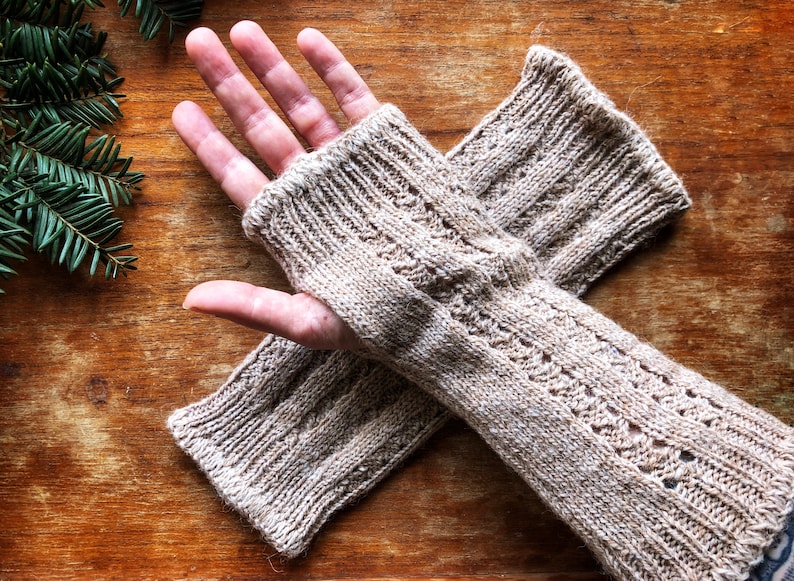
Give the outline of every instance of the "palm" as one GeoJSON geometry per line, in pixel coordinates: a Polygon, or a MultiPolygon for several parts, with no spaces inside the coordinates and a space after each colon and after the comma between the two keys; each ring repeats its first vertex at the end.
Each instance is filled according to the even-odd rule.
{"type": "MultiPolygon", "coordinates": [[[[184,302],[185,308],[222,317],[253,328],[280,335],[312,348],[357,348],[360,344],[353,331],[322,302],[306,294],[291,294],[234,281],[213,281],[199,285],[190,291],[184,302]]],[[[217,98],[237,129],[267,165],[277,174],[283,172],[299,154],[306,152],[301,143],[239,70],[217,36],[209,29],[199,28],[190,33],[186,41],[187,52],[207,85],[217,98]]],[[[342,131],[327,111],[258,25],[250,22],[240,22],[229,32],[232,44],[278,105],[295,129],[312,148],[322,147],[340,135],[342,131]]],[[[183,101],[174,110],[172,119],[177,132],[233,202],[244,209],[268,180],[253,162],[240,153],[195,103],[183,101]]],[[[379,104],[364,82],[333,44],[316,30],[306,29],[298,37],[299,50],[330,89],[348,120],[354,124],[378,108],[379,104]]]]}

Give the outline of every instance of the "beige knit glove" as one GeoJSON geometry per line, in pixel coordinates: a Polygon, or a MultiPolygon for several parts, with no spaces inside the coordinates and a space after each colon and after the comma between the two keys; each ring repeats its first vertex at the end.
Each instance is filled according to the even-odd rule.
{"type": "Polygon", "coordinates": [[[366,345],[364,355],[383,361],[465,419],[485,440],[585,542],[608,571],[619,578],[744,578],[783,526],[794,497],[794,443],[792,429],[662,355],[547,280],[529,246],[499,229],[456,177],[452,166],[411,126],[396,108],[386,105],[327,148],[305,156],[265,189],[244,213],[244,228],[250,237],[263,243],[281,264],[295,288],[320,298],[348,323],[366,345]]]}
{"type": "MultiPolygon", "coordinates": [[[[240,511],[280,553],[290,556],[301,554],[332,513],[362,496],[421,444],[450,416],[445,407],[387,367],[350,352],[315,352],[271,335],[250,355],[217,392],[202,401],[175,412],[168,422],[178,443],[201,466],[225,501],[240,511]]],[[[682,185],[637,126],[600,94],[569,59],[541,46],[529,50],[521,81],[510,96],[447,156],[455,172],[484,203],[501,225],[528,242],[545,266],[551,281],[579,294],[606,269],[688,207],[689,202],[682,185]]]]}

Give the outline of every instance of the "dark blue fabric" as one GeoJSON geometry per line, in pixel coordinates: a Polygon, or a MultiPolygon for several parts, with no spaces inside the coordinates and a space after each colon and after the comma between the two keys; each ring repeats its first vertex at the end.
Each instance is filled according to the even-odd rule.
{"type": "Polygon", "coordinates": [[[775,544],[766,551],[765,556],[765,560],[754,569],[750,578],[753,581],[794,581],[794,555],[792,555],[792,545],[794,542],[794,517],[790,517],[787,527],[781,533],[775,544]]]}

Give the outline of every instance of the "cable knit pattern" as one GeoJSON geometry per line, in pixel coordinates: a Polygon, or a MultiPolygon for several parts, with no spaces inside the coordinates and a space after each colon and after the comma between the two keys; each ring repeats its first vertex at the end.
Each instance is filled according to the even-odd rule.
{"type": "Polygon", "coordinates": [[[366,355],[382,361],[411,380],[467,421],[490,445],[588,545],[607,570],[619,579],[640,578],[744,579],[762,556],[791,513],[794,482],[794,442],[791,428],[672,361],[543,278],[529,246],[498,228],[479,204],[465,195],[449,163],[392,107],[386,105],[325,150],[303,157],[279,179],[268,185],[246,211],[243,222],[247,235],[263,243],[278,259],[296,288],[323,299],[366,342],[366,355]]]}
{"type": "MultiPolygon", "coordinates": [[[[332,513],[362,496],[418,447],[449,417],[447,410],[424,392],[384,366],[353,353],[311,351],[280,338],[268,337],[237,369],[222,388],[204,400],[176,412],[168,422],[178,443],[198,462],[225,501],[239,510],[279,552],[292,557],[301,553],[332,513]],[[316,391],[326,394],[318,401],[316,391]]],[[[457,175],[481,198],[499,224],[527,241],[544,264],[549,278],[563,288],[580,293],[606,269],[690,205],[682,185],[638,127],[599,93],[569,59],[541,46],[530,49],[521,81],[511,95],[447,156],[457,175]]]]}

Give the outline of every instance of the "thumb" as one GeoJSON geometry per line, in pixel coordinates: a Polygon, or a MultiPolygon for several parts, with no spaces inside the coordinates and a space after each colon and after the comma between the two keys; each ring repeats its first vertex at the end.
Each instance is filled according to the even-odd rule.
{"type": "Polygon", "coordinates": [[[214,315],[254,329],[278,335],[313,349],[356,349],[362,346],[351,328],[323,302],[305,293],[293,294],[234,281],[217,280],[200,284],[190,291],[183,302],[183,308],[195,312],[214,315]]]}

